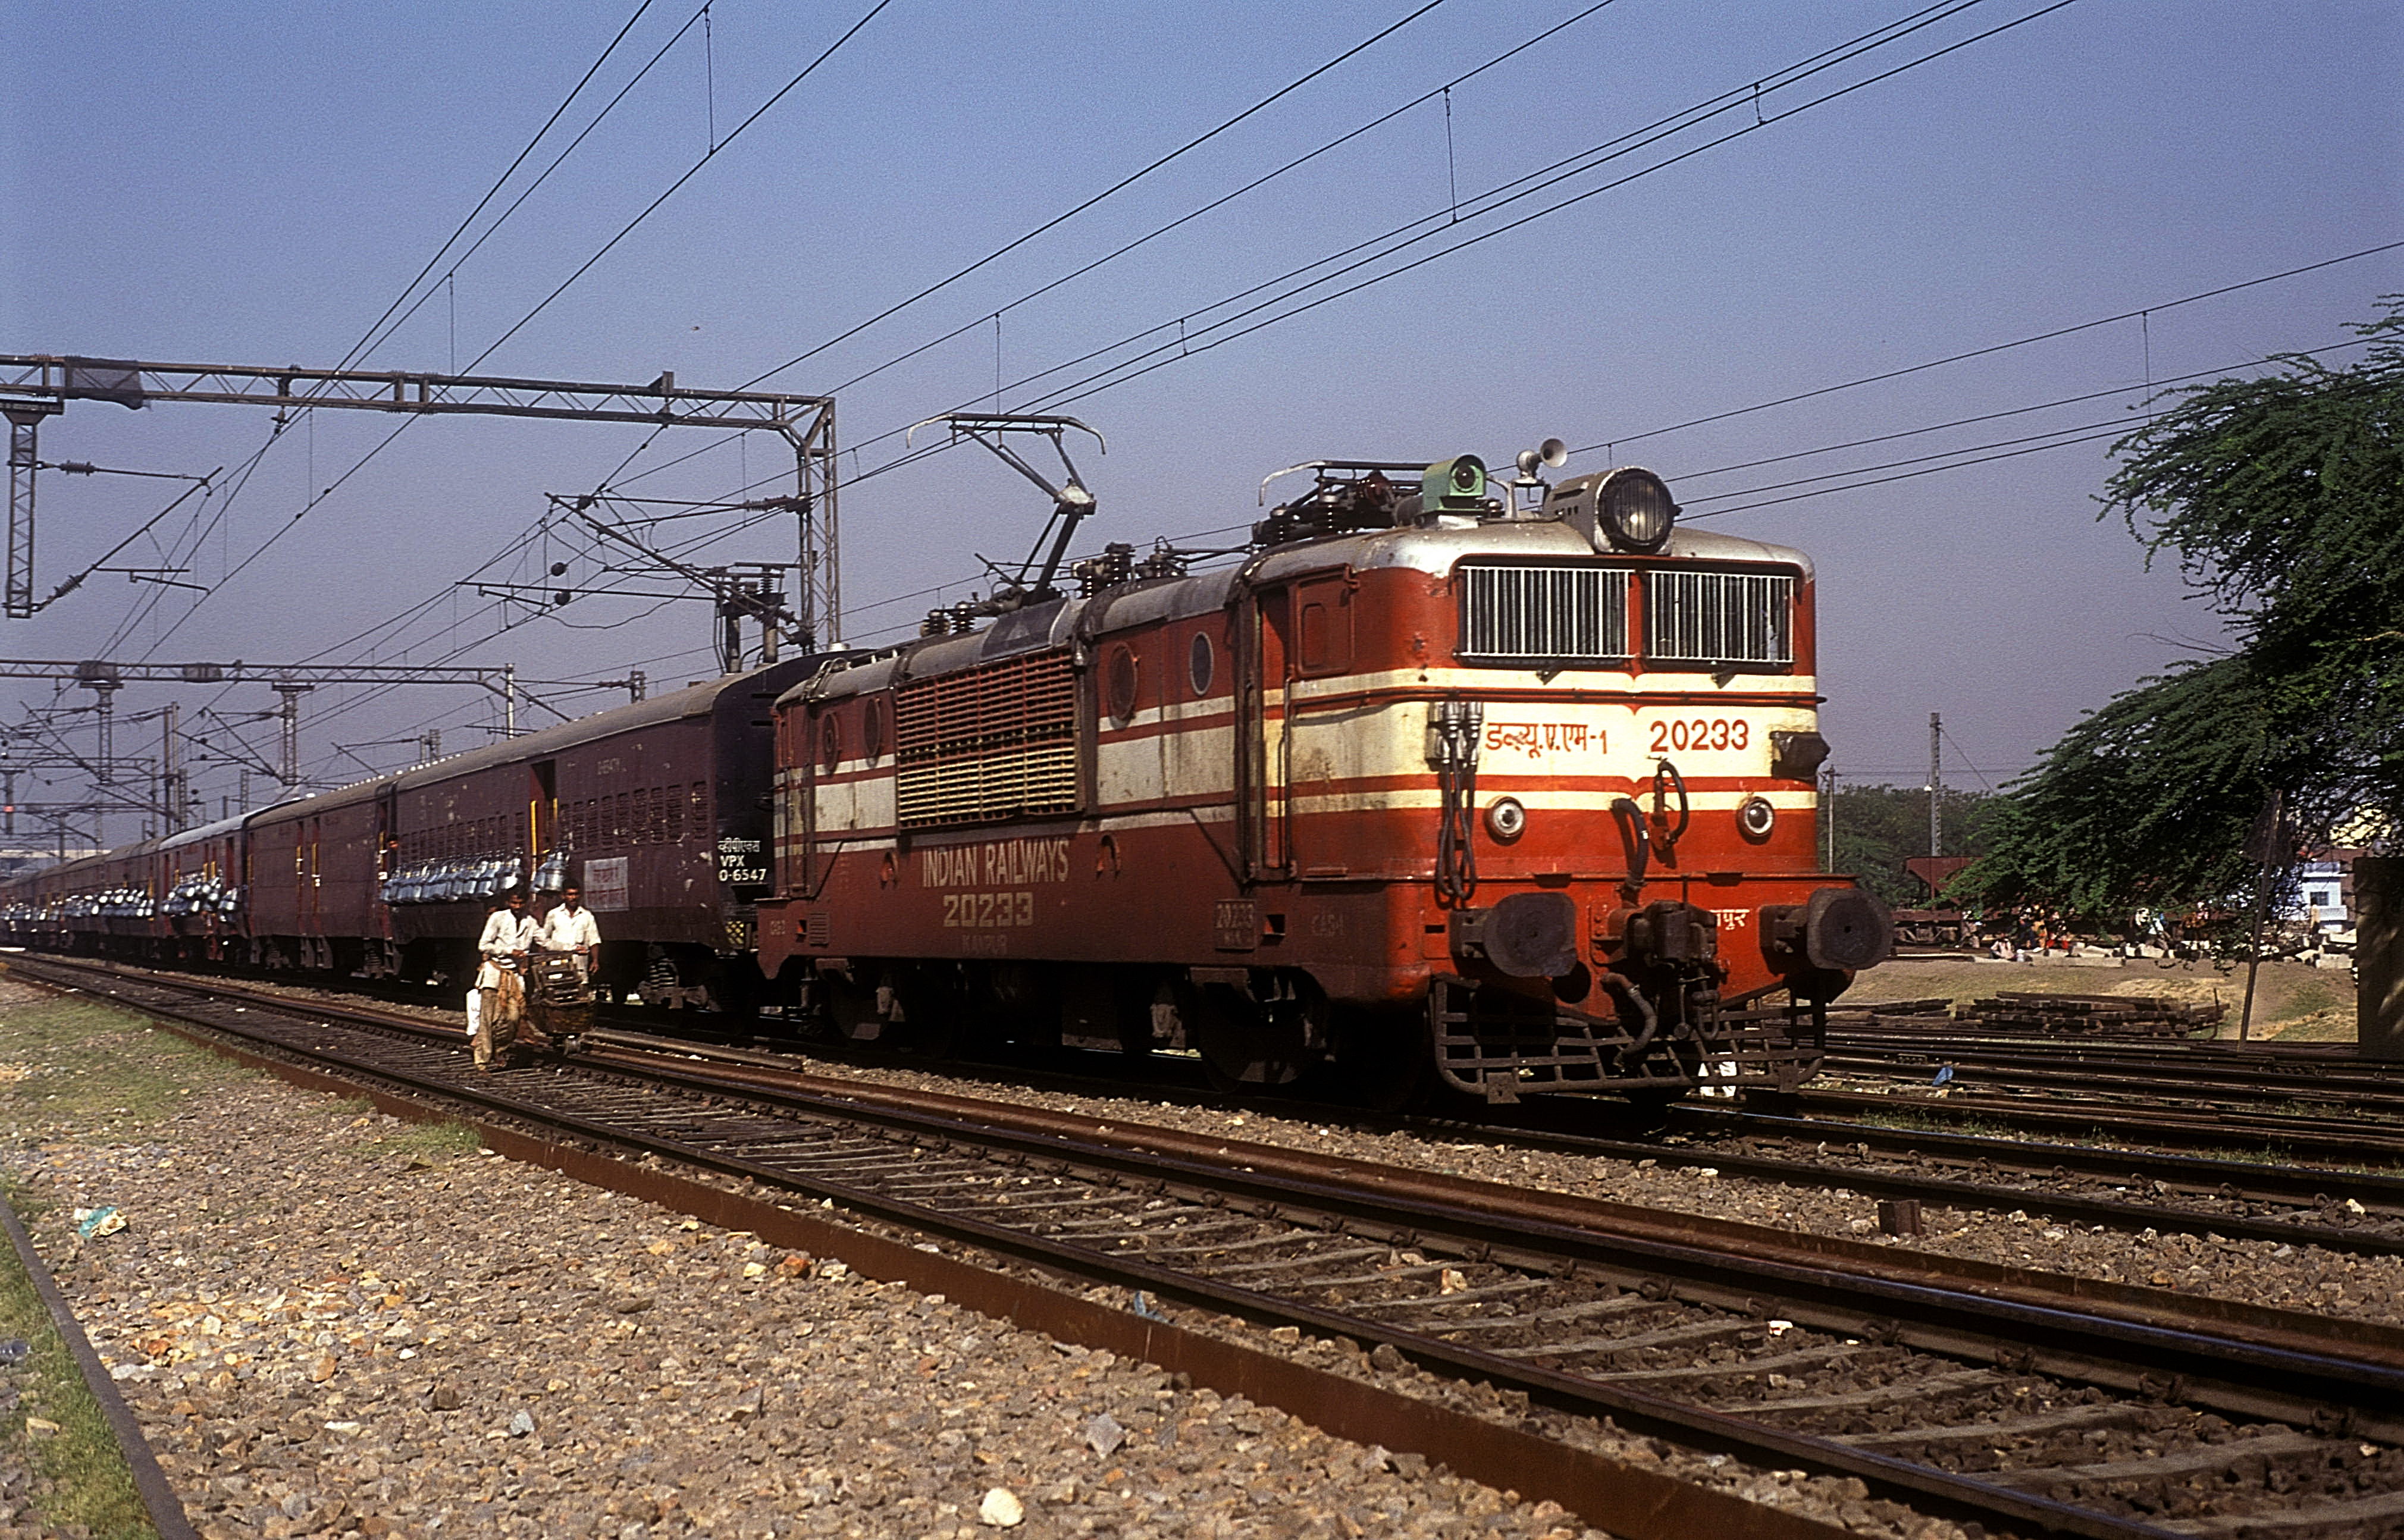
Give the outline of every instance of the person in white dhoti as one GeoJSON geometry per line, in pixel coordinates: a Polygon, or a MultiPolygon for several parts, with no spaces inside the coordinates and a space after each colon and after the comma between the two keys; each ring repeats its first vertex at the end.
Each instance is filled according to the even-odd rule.
{"type": "Polygon", "coordinates": [[[490,914],[478,943],[480,963],[476,981],[479,994],[478,1020],[470,1026],[475,1065],[481,1071],[489,1071],[496,1043],[506,1048],[514,1026],[524,1017],[524,997],[521,971],[524,956],[533,946],[537,924],[525,912],[525,894],[514,886],[502,894],[502,903],[490,914]]]}

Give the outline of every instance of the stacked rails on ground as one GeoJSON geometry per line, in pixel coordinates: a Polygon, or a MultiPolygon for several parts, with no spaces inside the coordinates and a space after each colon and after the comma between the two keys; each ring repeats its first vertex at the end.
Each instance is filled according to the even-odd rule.
{"type": "Polygon", "coordinates": [[[1830,1029],[1853,1030],[1884,1028],[1925,1029],[1950,1025],[1953,1019],[1951,1001],[1944,997],[1920,1000],[1852,1003],[1829,1007],[1826,1014],[1830,1029]]]}
{"type": "Polygon", "coordinates": [[[2165,996],[2072,996],[2001,990],[1993,997],[1974,1001],[1965,1019],[1986,1032],[2104,1038],[2185,1039],[2202,1029],[2216,1028],[2227,1011],[2222,1003],[2184,1002],[2165,996]]]}
{"type": "Polygon", "coordinates": [[[1957,1012],[1947,999],[1865,1002],[1830,1008],[1827,1019],[1832,1029],[1854,1032],[1883,1029],[1922,1030],[1959,1028],[1977,1035],[2150,1040],[2181,1039],[2217,1026],[2227,1012],[2224,1004],[2184,1002],[2166,996],[2077,996],[2000,990],[1957,1012]]]}

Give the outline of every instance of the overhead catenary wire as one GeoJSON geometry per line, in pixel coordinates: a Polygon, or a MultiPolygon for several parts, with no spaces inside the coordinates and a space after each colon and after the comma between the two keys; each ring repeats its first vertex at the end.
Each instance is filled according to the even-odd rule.
{"type": "MultiPolygon", "coordinates": [[[[480,250],[613,112],[706,15],[706,6],[688,19],[617,91],[576,135],[534,178],[522,188],[505,209],[477,235],[476,240],[449,265],[445,283],[480,250]]],[[[378,345],[409,320],[437,291],[429,287],[408,311],[394,320],[378,345]]],[[[455,306],[451,371],[457,372],[455,342],[455,306]]]]}
{"type": "Polygon", "coordinates": [[[1572,450],[1572,454],[1588,453],[1610,444],[1627,443],[1715,423],[1997,354],[2258,287],[2403,248],[2404,239],[2379,244],[2342,255],[2083,322],[1962,352],[1639,432],[1622,434],[1572,450]]]}
{"type": "MultiPolygon", "coordinates": [[[[655,0],[640,0],[635,11],[546,119],[541,127],[527,141],[453,231],[377,318],[345,352],[335,368],[346,368],[370,353],[392,333],[384,325],[426,278],[441,262],[444,257],[472,225],[478,217],[499,193],[570,106],[648,11],[655,0]]],[[[268,539],[241,563],[221,576],[214,585],[188,606],[183,615],[171,624],[166,633],[153,639],[153,649],[163,644],[184,623],[221,587],[245,569],[270,546],[273,545],[289,527],[288,524],[272,532],[268,539]]],[[[301,510],[293,516],[295,523],[342,484],[359,469],[381,453],[389,443],[417,419],[405,418],[403,423],[384,440],[371,448],[362,459],[329,486],[321,491],[315,487],[314,476],[301,510]]],[[[137,604],[110,641],[111,648],[120,645],[133,628],[156,610],[158,603],[165,597],[162,591],[146,596],[145,601],[137,604]]],[[[221,502],[217,511],[219,521],[228,512],[247,483],[248,471],[273,444],[290,419],[280,417],[266,444],[245,469],[241,480],[221,502]]],[[[517,206],[514,203],[493,226],[483,233],[486,238],[517,206]]],[[[543,174],[546,177],[552,170],[555,170],[562,154],[543,174]]],[[[581,134],[575,143],[581,143],[581,134]]],[[[479,237],[479,245],[484,237],[479,237]]]]}
{"type": "MultiPolygon", "coordinates": [[[[1164,322],[1157,323],[1026,377],[1010,388],[1021,389],[1159,333],[1167,340],[1127,359],[1024,401],[1024,410],[1052,409],[1078,401],[1403,274],[1775,123],[2076,3],[2057,0],[2040,9],[1696,147],[1625,177],[1578,194],[1345,287],[1215,338],[1208,336],[1416,244],[1444,234],[1453,225],[1449,209],[1434,211],[1164,322]],[[1190,323],[1219,310],[1290,283],[1298,286],[1208,324],[1197,336],[1190,323]],[[1308,273],[1349,259],[1346,265],[1313,278],[1308,273]]],[[[1752,101],[1756,82],[1748,82],[1476,195],[1472,217],[1482,217],[1752,101]]],[[[1798,62],[1763,79],[1787,87],[1969,9],[1983,0],[1953,0],[1918,10],[1798,62]]],[[[901,435],[898,427],[851,444],[855,451],[901,435]]]]}
{"type": "MultiPolygon", "coordinates": [[[[1226,194],[1207,203],[1156,228],[1134,241],[1127,243],[1042,286],[1020,295],[1000,308],[1005,311],[1023,304],[1097,268],[1168,231],[1218,208],[1299,166],[1391,120],[1416,106],[1443,96],[1450,87],[1459,85],[1502,63],[1603,9],[1612,0],[1602,0],[1602,4],[1591,5],[1574,13],[1564,21],[1490,58],[1472,70],[1467,71],[1354,129],[1323,143],[1314,148],[1226,194]]],[[[1181,326],[1183,322],[1219,306],[1235,302],[1265,287],[1269,287],[1332,261],[1335,261],[1384,240],[1390,239],[1439,217],[1426,216],[1399,227],[1367,242],[1362,243],[1290,272],[1284,275],[1238,292],[1179,320],[1156,325],[1055,366],[1051,369],[1024,378],[1018,382],[1019,387],[1031,384],[1063,369],[1070,368],[1102,355],[1115,348],[1126,345],[1168,326],[1181,326]]],[[[1982,0],[1939,0],[1939,3],[1926,7],[1922,10],[1909,14],[1898,21],[1866,33],[1820,55],[1814,55],[1781,74],[1789,76],[1796,69],[1811,64],[1816,61],[1831,57],[1881,34],[1894,32],[1898,27],[1913,30],[1929,22],[1968,8],[1982,0]]],[[[993,316],[989,315],[982,314],[976,317],[951,331],[926,343],[891,357],[835,387],[837,393],[859,384],[888,369],[920,355],[931,348],[981,327],[993,316]]],[[[1511,182],[1507,182],[1476,196],[1471,202],[1475,203],[1489,200],[1508,192],[1523,184],[1544,176],[1562,167],[1586,159],[1619,142],[1613,140],[1572,157],[1511,182]]],[[[714,448],[733,441],[731,437],[720,439],[679,455],[659,466],[653,467],[616,484],[624,484],[659,473],[689,460],[714,448]]],[[[802,361],[837,342],[844,340],[854,333],[848,333],[821,344],[753,379],[748,384],[757,385],[775,374],[802,361]]],[[[1711,103],[1731,104],[1740,99],[1749,100],[1755,96],[1765,82],[1761,80],[1754,80],[1744,87],[1723,93],[1717,97],[1711,99],[1711,103]]],[[[1444,223],[1457,222],[1459,211],[1459,199],[1452,199],[1444,217],[1444,223]]],[[[850,446],[855,454],[862,444],[874,444],[894,436],[899,429],[874,436],[861,443],[850,446]]],[[[1107,191],[1069,211],[1071,215],[1092,205],[1109,195],[1107,191]]],[[[1689,108],[1686,113],[1672,115],[1672,119],[1660,120],[1650,127],[1658,127],[1660,123],[1672,121],[1698,109],[1689,108]]],[[[1329,64],[1321,66],[1312,74],[1322,73],[1334,63],[1342,62],[1340,57],[1329,64]]],[[[975,403],[964,401],[956,410],[969,410],[975,403]]],[[[954,277],[964,275],[973,268],[964,270],[954,277]]],[[[1248,110],[1258,110],[1259,106],[1266,105],[1265,101],[1248,110]]],[[[925,294],[934,292],[930,288],[915,298],[923,298],[925,294]]],[[[1166,163],[1166,159],[1154,163],[1154,170],[1157,165],[1166,163]]],[[[1642,133],[1648,130],[1638,130],[1636,133],[1642,133]]],[[[1060,221],[1056,219],[1050,223],[1055,225],[1060,221]]],[[[1230,124],[1240,119],[1229,119],[1230,124]]],[[[872,323],[882,316],[872,318],[872,323]]],[[[904,301],[903,305],[914,301],[904,301]]],[[[1356,47],[1351,52],[1360,51],[1356,47]]],[[[1015,386],[1004,386],[1005,390],[1015,386]]],[[[1291,85],[1284,90],[1293,90],[1291,85]]]]}
{"type": "MultiPolygon", "coordinates": [[[[552,303],[709,163],[836,53],[891,4],[893,0],[878,0],[818,54],[668,186],[541,300],[468,363],[470,372],[482,365],[490,357],[552,303]]],[[[352,479],[419,419],[412,415],[405,418],[323,490],[313,490],[307,503],[188,607],[170,630],[175,629],[268,552],[313,509],[352,479]]]]}
{"type": "MultiPolygon", "coordinates": [[[[656,1],[639,0],[636,8],[558,105],[436,251],[335,366],[340,370],[367,356],[384,339],[377,334],[432,273],[535,150],[656,1]]],[[[494,229],[514,210],[514,205],[495,223],[494,229]]]]}
{"type": "MultiPolygon", "coordinates": [[[[2100,399],[2129,396],[2130,388],[2123,386],[2076,394],[2032,404],[1948,420],[1942,423],[1846,441],[1705,469],[1679,472],[1682,483],[1876,444],[2100,399]]],[[[2227,373],[2238,369],[2254,367],[2259,359],[2215,369],[2196,371],[2148,384],[2148,399],[2160,387],[2227,373]]],[[[2355,339],[2284,357],[2312,357],[2368,345],[2369,339],[2355,339]]]]}
{"type": "Polygon", "coordinates": [[[468,369],[475,370],[553,302],[708,164],[847,44],[890,5],[893,0],[877,0],[830,45],[718,142],[589,257],[552,291],[515,322],[471,361],[468,369]]]}
{"type": "MultiPolygon", "coordinates": [[[[2040,8],[1773,115],[1765,116],[1595,188],[1589,189],[1330,292],[1293,303],[1289,308],[1200,343],[1184,336],[1033,399],[1028,409],[1055,411],[1313,311],[1520,229],[1716,148],[2069,7],[2077,0],[2055,0],[2040,8]]],[[[1386,251],[1315,278],[1293,293],[1266,301],[1211,324],[1211,330],[1228,327],[1392,254],[1386,251]]],[[[1549,187],[1580,173],[1568,173],[1543,186],[1549,187]]],[[[1514,195],[1512,201],[1530,195],[1541,188],[1514,195]]]]}
{"type": "Polygon", "coordinates": [[[1307,83],[1335,69],[1440,7],[1446,0],[1423,0],[1422,4],[1362,42],[1314,67],[1199,135],[1189,140],[1068,209],[861,322],[753,377],[742,388],[749,388],[855,336],[957,282],[1102,203],[1263,111],[1307,83]]]}
{"type": "Polygon", "coordinates": [[[1435,87],[1224,193],[1000,305],[993,316],[971,320],[903,353],[895,356],[833,386],[829,393],[837,395],[981,327],[985,323],[1082,278],[1176,230],[1223,207],[1433,100],[1445,99],[1449,113],[1448,92],[1608,7],[1614,0],[1600,1],[1435,87]]]}

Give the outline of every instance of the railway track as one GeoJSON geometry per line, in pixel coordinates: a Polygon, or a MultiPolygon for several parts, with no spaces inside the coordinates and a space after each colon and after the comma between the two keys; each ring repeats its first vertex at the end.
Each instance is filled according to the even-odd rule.
{"type": "Polygon", "coordinates": [[[1881,1493],[2009,1532],[2131,1536],[2404,1533],[2404,1333],[1475,1183],[1210,1138],[617,1046],[573,1064],[474,1076],[454,1031],[385,1013],[80,969],[40,959],[22,972],[108,997],[191,1031],[543,1131],[544,1136],[669,1160],[1114,1289],[1338,1343],[1336,1374],[1395,1375],[1406,1365],[1498,1388],[1530,1431],[1570,1441],[1582,1417],[1727,1451],[1769,1470],[1796,1466],[1856,1477],[1881,1493]]]}
{"type": "MultiPolygon", "coordinates": [[[[2046,1140],[2019,1141],[1694,1102],[1671,1108],[1665,1127],[1614,1139],[1584,1131],[1612,1105],[1534,1101],[1488,1122],[1435,1116],[1389,1118],[1352,1108],[1277,1097],[1264,1108],[1288,1119],[1340,1124],[1369,1132],[1404,1131],[1446,1141],[1471,1139],[1502,1147],[1693,1168],[1806,1189],[1838,1189],[1963,1211],[2032,1211],[2048,1223],[2307,1246],[2367,1256],[2404,1254],[2404,1147],[2351,1146],[2316,1165],[2298,1165],[2292,1138],[2281,1137],[2281,1160],[2214,1159],[2046,1140]],[[2390,1169],[2342,1169],[2342,1162],[2390,1169]]],[[[794,1073],[813,1060],[925,1071],[925,1061],[873,1044],[811,1043],[805,1055],[752,1046],[754,1032],[728,1029],[703,1036],[662,1037],[656,1012],[603,1007],[596,1040],[794,1073]]],[[[1005,1070],[1008,1084],[1076,1095],[1124,1098],[1128,1082],[1018,1062],[958,1061],[942,1069],[962,1078],[1005,1070]]],[[[1156,1073],[1141,1091],[1218,1106],[1225,1100],[1200,1084],[1156,1073]]],[[[372,997],[436,1010],[447,1006],[448,993],[378,990],[372,997]]],[[[2050,1130],[2065,1139],[2104,1138],[2106,1129],[2066,1125],[2050,1130]]],[[[2131,1143],[2151,1142],[2143,1125],[2117,1131],[2131,1143]]],[[[678,1023],[686,1030],[734,1019],[702,1015],[678,1023]]],[[[2230,1143],[2215,1120],[2215,1149],[2230,1143]]],[[[2285,1137],[2292,1124],[2281,1119],[2271,1129],[2285,1137]]],[[[1872,1098],[1878,1111],[1894,1111],[1892,1101],[1872,1098]]]]}
{"type": "Polygon", "coordinates": [[[1849,1122],[1875,1118],[1907,1120],[1934,1127],[1948,1124],[2010,1129],[2066,1141],[2093,1141],[2196,1152],[2223,1152],[2236,1159],[2264,1157],[2316,1166],[2385,1171],[2404,1166],[2404,1132],[2355,1119],[2301,1114],[2265,1114],[2023,1095],[1949,1087],[1945,1096],[1932,1095],[1924,1083],[1870,1090],[1811,1087],[1788,1097],[1749,1099],[1748,1103],[1787,1113],[1849,1122]]]}
{"type": "MultiPolygon", "coordinates": [[[[1693,1103],[1670,1108],[1664,1129],[1670,1136],[1615,1138],[1582,1131],[1598,1110],[1586,1102],[1524,1105],[1506,1122],[1475,1122],[1434,1116],[1385,1118],[1353,1108],[1279,1099],[1263,1102],[1263,1111],[1301,1121],[1340,1124],[1371,1132],[1404,1131],[1443,1141],[1475,1140],[1502,1148],[1715,1169],[1719,1174],[1822,1190],[1840,1186],[1874,1197],[1906,1197],[1956,1210],[2032,1211],[2052,1221],[2134,1232],[2148,1229],[2317,1247],[2359,1255],[2404,1255],[2404,1149],[2393,1172],[2369,1172],[1920,1130],[1693,1103]],[[2042,1187],[2013,1184],[2015,1174],[2037,1180],[2042,1187]]],[[[790,1073],[802,1063],[790,1055],[664,1038],[622,1021],[599,1040],[790,1073]]],[[[1124,1099],[1127,1084],[1050,1072],[1034,1079],[1039,1088],[1124,1099]]],[[[899,1057],[852,1052],[843,1059],[899,1067],[899,1057]]],[[[1222,1104],[1225,1099],[1197,1092],[1195,1104],[1222,1104]]]]}
{"type": "Polygon", "coordinates": [[[1957,1083],[2066,1092],[2085,1098],[2112,1097],[2247,1107],[2338,1106],[2367,1119],[2384,1119],[2404,1135],[2404,1077],[2379,1066],[2323,1061],[2294,1063],[2229,1062],[2186,1048],[2129,1052],[2073,1041],[2034,1044],[1992,1044],[1950,1037],[1940,1043],[1919,1033],[1880,1035],[1830,1031],[1826,1073],[1921,1074],[1933,1067],[1950,1067],[1957,1083]]]}
{"type": "MultiPolygon", "coordinates": [[[[1584,1131],[1610,1104],[1536,1102],[1515,1109],[1502,1124],[1433,1116],[1386,1118],[1349,1107],[1276,1098],[1265,1109],[1290,1118],[1591,1157],[1644,1160],[1806,1188],[1843,1187],[1874,1197],[1902,1197],[1953,1210],[2031,1211],[2052,1222],[2137,1232],[2144,1229],[2299,1245],[2360,1255],[2404,1255],[2404,1142],[2382,1155],[2377,1146],[2347,1147],[2340,1160],[2393,1169],[2346,1169],[2339,1160],[2299,1166],[2290,1140],[2280,1161],[2206,1158],[2045,1140],[2019,1141],[1694,1102],[1673,1106],[1662,1130],[1614,1139],[1584,1131]],[[2014,1176],[2034,1178],[2043,1186],[2016,1185],[2014,1176]]],[[[654,1013],[603,1008],[594,1040],[787,1072],[801,1072],[811,1059],[924,1071],[924,1061],[869,1044],[811,1044],[808,1057],[750,1046],[732,1030],[703,1039],[661,1036],[654,1013]]],[[[1125,1098],[1128,1083],[1011,1063],[1009,1084],[1089,1096],[1125,1098]]],[[[1195,1077],[1192,1085],[1146,1082],[1142,1094],[1187,1097],[1197,1104],[1224,1102],[1195,1077]]],[[[406,1003],[440,1009],[449,996],[416,990],[390,996],[406,1003]]],[[[962,1061],[943,1068],[969,1077],[995,1067],[962,1061]]],[[[2133,1143],[2146,1142],[2141,1127],[2120,1130],[2133,1143]]],[[[2066,1138],[2105,1132],[2063,1127],[2066,1138]]]]}

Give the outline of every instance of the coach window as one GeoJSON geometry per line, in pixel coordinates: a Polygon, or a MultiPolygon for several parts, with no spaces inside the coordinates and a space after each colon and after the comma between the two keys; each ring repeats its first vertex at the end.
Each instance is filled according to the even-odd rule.
{"type": "Polygon", "coordinates": [[[1214,677],[1215,660],[1213,645],[1207,631],[1198,629],[1192,637],[1188,654],[1188,676],[1194,697],[1197,699],[1208,696],[1214,677]]]}
{"type": "Polygon", "coordinates": [[[838,716],[831,710],[822,720],[820,730],[820,763],[824,773],[831,775],[837,771],[841,763],[842,739],[838,716]]]}
{"type": "Polygon", "coordinates": [[[863,757],[872,765],[881,754],[883,747],[883,728],[882,714],[875,701],[871,700],[863,707],[862,735],[863,741],[863,757]]]}

